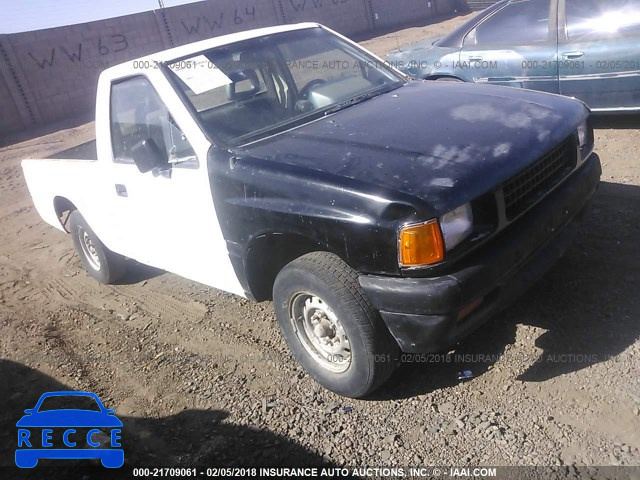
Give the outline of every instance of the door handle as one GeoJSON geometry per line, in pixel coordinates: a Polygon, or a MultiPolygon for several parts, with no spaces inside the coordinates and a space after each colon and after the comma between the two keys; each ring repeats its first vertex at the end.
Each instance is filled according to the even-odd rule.
{"type": "Polygon", "coordinates": [[[125,185],[120,184],[116,184],[115,187],[116,192],[118,196],[124,197],[128,197],[127,189],[126,189],[125,185]]]}
{"type": "Polygon", "coordinates": [[[472,57],[469,57],[468,60],[470,62],[481,62],[483,61],[483,57],[481,56],[476,56],[472,57]]]}
{"type": "Polygon", "coordinates": [[[573,60],[582,58],[584,56],[584,52],[580,51],[575,51],[571,52],[566,52],[562,54],[563,59],[568,60],[573,60]]]}

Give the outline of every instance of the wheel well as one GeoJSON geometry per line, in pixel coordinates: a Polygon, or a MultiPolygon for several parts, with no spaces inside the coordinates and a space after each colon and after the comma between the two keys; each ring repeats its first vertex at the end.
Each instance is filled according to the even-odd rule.
{"type": "Polygon", "coordinates": [[[78,209],[71,201],[64,197],[56,196],[54,199],[54,209],[59,220],[63,228],[69,233],[69,232],[66,226],[68,219],[69,214],[78,209]],[[65,212],[67,215],[65,216],[65,212]]]}
{"type": "Polygon", "coordinates": [[[290,262],[308,253],[326,250],[314,241],[300,235],[292,234],[279,234],[275,233],[258,237],[251,243],[246,255],[245,269],[249,288],[256,301],[266,301],[272,299],[272,291],[276,276],[290,262]]]}

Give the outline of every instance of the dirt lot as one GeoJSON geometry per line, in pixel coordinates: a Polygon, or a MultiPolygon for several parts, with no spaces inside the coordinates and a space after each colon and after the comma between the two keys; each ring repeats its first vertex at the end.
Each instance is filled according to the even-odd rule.
{"type": "MultiPolygon", "coordinates": [[[[101,286],[86,275],[73,253],[70,238],[42,223],[32,205],[21,171],[20,159],[46,156],[93,138],[92,124],[0,148],[0,465],[13,465],[16,420],[47,390],[74,389],[96,392],[124,423],[126,463],[155,465],[232,464],[315,464],[321,461],[342,465],[640,465],[640,341],[639,251],[640,215],[639,118],[598,119],[597,148],[605,170],[591,216],[571,249],[555,268],[514,306],[459,345],[453,357],[406,363],[374,398],[360,401],[346,400],[319,388],[293,361],[279,333],[270,303],[255,304],[168,274],[137,265],[125,285],[101,286]],[[458,380],[458,372],[472,370],[472,380],[458,380]]],[[[460,17],[443,24],[412,28],[363,42],[379,54],[425,36],[434,36],[465,19],[460,17]]]]}

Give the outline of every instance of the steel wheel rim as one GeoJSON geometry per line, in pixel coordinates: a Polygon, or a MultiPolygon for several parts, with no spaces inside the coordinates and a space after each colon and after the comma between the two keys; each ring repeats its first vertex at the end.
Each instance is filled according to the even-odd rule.
{"type": "Polygon", "coordinates": [[[349,340],[342,324],[329,305],[318,296],[308,293],[299,293],[293,297],[290,303],[290,319],[298,339],[311,358],[322,367],[334,373],[343,373],[349,368],[352,358],[349,340]]]}
{"type": "Polygon", "coordinates": [[[98,272],[101,268],[101,263],[95,246],[89,234],[82,227],[78,227],[78,236],[83,253],[92,268],[98,272]]]}

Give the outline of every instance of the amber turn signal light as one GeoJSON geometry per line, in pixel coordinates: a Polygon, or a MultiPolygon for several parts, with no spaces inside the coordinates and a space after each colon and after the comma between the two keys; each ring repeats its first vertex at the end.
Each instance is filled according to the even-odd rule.
{"type": "Polygon", "coordinates": [[[423,223],[404,227],[400,230],[399,237],[399,262],[401,267],[417,267],[431,265],[443,261],[444,257],[444,244],[441,231],[436,219],[423,223]]]}

